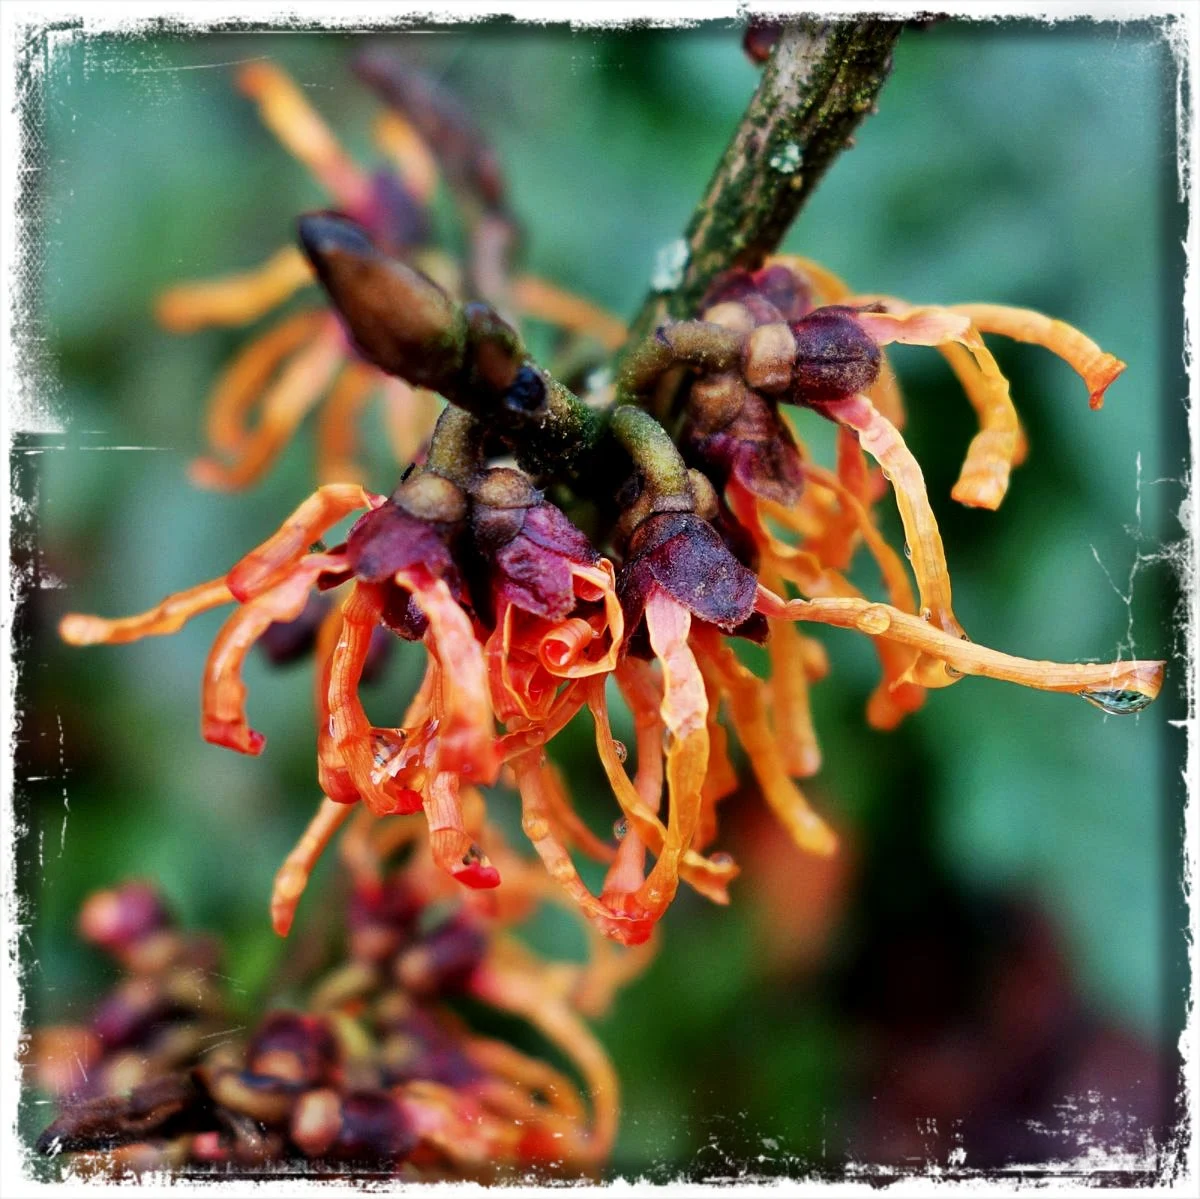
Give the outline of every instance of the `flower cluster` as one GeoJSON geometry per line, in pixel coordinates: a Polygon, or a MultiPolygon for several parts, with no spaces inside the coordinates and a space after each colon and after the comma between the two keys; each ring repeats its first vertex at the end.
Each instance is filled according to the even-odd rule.
{"type": "MultiPolygon", "coordinates": [[[[387,497],[351,481],[324,485],[223,576],[170,597],[145,614],[116,621],[72,614],[61,629],[72,644],[112,643],[172,632],[197,612],[233,603],[205,667],[201,704],[204,737],[242,753],[261,753],[264,739],[248,725],[241,665],[254,642],[304,615],[312,592],[337,594],[315,636],[317,778],[326,800],[275,883],[274,926],[286,933],[313,862],[355,805],[404,828],[424,815],[432,860],[465,887],[484,891],[502,883],[493,828],[466,818],[467,797],[481,787],[512,786],[520,793],[524,830],[549,873],[603,935],[632,946],[645,941],[683,883],[723,903],[738,866],[715,845],[720,801],[737,787],[729,734],[737,737],[762,796],[799,847],[831,854],[837,838],[797,785],[822,764],[807,691],[828,669],[821,645],[795,628],[799,621],[853,629],[873,639],[883,676],[866,709],[871,726],[891,729],[929,692],[973,674],[1083,696],[1110,712],[1138,711],[1160,690],[1162,662],[1063,665],[1019,659],[970,642],[953,610],[946,555],[919,466],[903,440],[904,405],[884,354],[896,342],[936,347],[952,367],[980,420],[952,497],[964,504],[997,508],[1025,445],[1008,387],[982,337],[991,333],[1045,346],[1081,374],[1095,408],[1124,365],[1071,327],[1033,312],[991,305],[914,306],[890,297],[858,294],[814,263],[787,256],[717,278],[695,319],[669,323],[623,350],[612,373],[579,396],[530,356],[518,330],[476,284],[466,305],[429,273],[394,253],[352,207],[301,218],[300,245],[358,362],[447,400],[429,443],[387,497]],[[615,839],[600,838],[583,822],[546,747],[585,708],[616,804],[615,839]],[[423,643],[427,670],[407,710],[386,728],[369,722],[357,690],[378,635],[423,643]],[[794,432],[787,409],[805,408],[838,425],[836,464],[819,466],[794,432]],[[887,598],[866,598],[845,575],[860,548],[878,561],[887,598]],[[875,510],[890,493],[899,511],[912,570],[880,534],[875,510]],[[632,712],[636,738],[633,773],[609,722],[614,687],[632,712]],[[766,642],[772,676],[762,680],[738,656],[738,639],[766,642]],[[580,877],[576,854],[608,867],[598,892],[580,877]],[[353,513],[358,520],[332,549],[321,540],[353,513]]],[[[472,195],[476,245],[497,200],[477,142],[443,133],[435,144],[455,185],[472,195]]],[[[401,97],[404,74],[368,64],[401,97]]]]}
{"type": "Polygon", "coordinates": [[[90,897],[80,914],[80,934],[113,957],[125,975],[82,1025],[42,1028],[32,1035],[27,1061],[36,1085],[57,1098],[61,1113],[38,1140],[43,1153],[70,1153],[73,1166],[119,1173],[171,1169],[206,1173],[287,1168],[304,1174],[346,1168],[418,1180],[519,1177],[523,1173],[590,1174],[607,1159],[616,1125],[618,1083],[581,1015],[603,1012],[615,990],[649,959],[643,951],[618,951],[597,936],[587,964],[542,961],[518,942],[512,930],[547,900],[554,901],[544,875],[513,857],[504,898],[457,892],[420,854],[402,869],[392,862],[416,830],[361,820],[342,843],[348,875],[346,959],[312,984],[302,1008],[269,1010],[247,1037],[221,980],[217,941],[178,930],[153,886],[134,882],[90,897]],[[566,1057],[585,1084],[590,1104],[561,1070],[502,1041],[478,1035],[446,1004],[464,996],[522,1019],[566,1057]]]}
{"type": "MultiPolygon", "coordinates": [[[[510,278],[509,263],[519,234],[507,205],[503,177],[495,157],[467,114],[434,82],[371,51],[358,59],[358,73],[386,104],[373,129],[375,143],[388,164],[371,174],[357,166],[287,74],[270,62],[254,61],[237,72],[239,90],[256,102],[264,123],[310,172],[339,210],[355,218],[386,251],[417,265],[454,293],[484,295],[502,308],[592,337],[611,350],[624,339],[620,321],[532,275],[510,278]],[[461,206],[472,215],[472,250],[466,271],[431,242],[431,211],[443,173],[461,206]]],[[[321,483],[359,480],[356,427],[361,408],[378,392],[391,445],[398,461],[411,461],[427,439],[441,403],[434,393],[378,371],[354,354],[336,317],[321,307],[289,312],[244,347],[214,385],[205,425],[211,453],[192,463],[191,479],[204,488],[239,489],[264,476],[308,413],[327,394],[317,433],[317,474],[321,483]]],[[[288,245],[256,269],[216,280],[175,286],[159,297],[155,312],[161,325],[185,334],[207,327],[248,325],[287,305],[292,296],[312,282],[312,268],[297,248],[288,245]]]]}

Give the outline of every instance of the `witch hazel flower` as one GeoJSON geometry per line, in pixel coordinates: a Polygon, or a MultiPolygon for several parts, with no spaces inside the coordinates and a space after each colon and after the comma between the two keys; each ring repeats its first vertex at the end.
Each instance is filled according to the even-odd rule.
{"type": "Polygon", "coordinates": [[[979,420],[952,497],[970,506],[997,508],[1025,451],[1024,437],[1008,386],[983,338],[997,334],[1045,346],[1077,369],[1096,408],[1124,365],[1069,325],[1023,310],[990,305],[917,306],[889,297],[857,294],[814,262],[783,256],[717,278],[693,319],[666,323],[624,350],[609,378],[579,395],[531,356],[508,311],[535,307],[565,328],[596,327],[595,312],[550,289],[522,289],[509,277],[493,166],[460,113],[435,130],[436,93],[371,58],[362,73],[436,145],[445,174],[475,216],[475,293],[471,303],[394,249],[354,204],[300,218],[298,246],[358,364],[447,401],[428,444],[388,497],[347,481],[322,486],[224,576],[176,594],[142,615],[113,621],[72,614],[60,631],[73,644],[114,643],[173,632],[199,611],[234,604],[205,665],[201,699],[203,736],[240,753],[261,753],[264,740],[248,724],[241,667],[252,646],[294,621],[314,644],[316,777],[325,799],[277,876],[271,906],[275,929],[287,933],[315,862],[353,810],[385,829],[425,829],[421,847],[443,880],[501,904],[512,862],[486,812],[503,787],[519,793],[523,829],[556,895],[580,910],[598,936],[634,946],[647,942],[682,884],[725,904],[739,867],[719,848],[720,804],[740,786],[731,746],[741,744],[748,776],[790,839],[814,855],[837,852],[834,823],[811,804],[800,785],[823,765],[809,691],[830,673],[824,647],[800,628],[807,623],[851,629],[872,639],[882,673],[865,712],[872,727],[891,729],[936,691],[972,674],[1080,696],[1113,713],[1136,712],[1159,694],[1162,661],[1062,664],[1021,659],[970,641],[954,609],[947,555],[919,465],[904,440],[905,405],[885,355],[896,342],[934,347],[952,367],[979,420]],[[554,738],[586,708],[613,800],[614,836],[598,836],[574,808],[570,781],[552,758],[554,738]],[[392,726],[371,724],[358,691],[379,639],[419,642],[425,653],[425,676],[392,726]],[[837,425],[835,462],[821,465],[787,419],[800,406],[837,425]],[[862,550],[878,563],[884,595],[865,596],[847,573],[862,550]],[[614,736],[610,706],[618,692],[634,719],[634,759],[614,736]],[[900,551],[882,536],[876,510],[894,501],[905,535],[900,551]],[[747,640],[765,645],[769,677],[754,673],[737,650],[747,640]],[[583,881],[582,857],[605,867],[598,889],[583,881]],[[354,514],[345,542],[326,549],[321,539],[354,514]]]}

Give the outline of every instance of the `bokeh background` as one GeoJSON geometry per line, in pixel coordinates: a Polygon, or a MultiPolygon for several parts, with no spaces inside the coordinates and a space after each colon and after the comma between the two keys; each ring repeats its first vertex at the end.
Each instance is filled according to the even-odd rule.
{"type": "MultiPolygon", "coordinates": [[[[977,640],[1024,656],[1103,660],[1133,654],[1173,658],[1163,699],[1138,717],[1108,717],[1080,701],[972,679],[939,694],[894,734],[869,731],[861,714],[875,674],[869,644],[837,630],[820,630],[834,668],[813,699],[827,764],[808,790],[844,833],[846,852],[831,865],[802,858],[767,818],[752,789],[728,802],[725,844],[745,865],[728,910],[683,893],[664,922],[664,951],[599,1029],[624,1079],[624,1121],[613,1171],[660,1177],[922,1169],[930,1163],[976,1169],[1074,1158],[1089,1147],[1130,1152],[1144,1164],[1171,1144],[1186,975],[1180,873],[1184,673],[1173,568],[1187,451],[1181,347],[1182,209],[1176,194],[1175,70],[1160,29],[1148,24],[941,24],[904,33],[879,108],[828,176],[786,242],[862,288],[923,302],[985,300],[1031,306],[1073,322],[1130,363],[1101,413],[1090,413],[1080,380],[1043,351],[994,340],[1033,446],[998,514],[956,508],[947,497],[973,426],[971,412],[936,353],[903,349],[894,356],[911,409],[909,432],[945,535],[960,617],[977,640]]],[[[164,334],[151,320],[152,298],[169,283],[253,266],[290,237],[295,215],[327,201],[234,89],[231,63],[266,55],[288,68],[362,163],[376,106],[346,68],[361,37],[291,32],[51,38],[30,57],[29,102],[43,106],[33,179],[42,270],[25,309],[46,366],[38,387],[66,432],[17,440],[13,458],[17,491],[31,502],[16,552],[36,582],[21,611],[17,821],[26,1023],[77,1018],[106,975],[73,938],[74,913],[87,891],[131,875],[157,879],[186,921],[227,935],[229,973],[250,1008],[275,986],[287,948],[270,933],[265,907],[273,873],[316,802],[307,669],[248,665],[252,717],[270,743],[257,761],[205,745],[196,733],[200,664],[221,617],[213,612],[171,639],[77,652],[56,644],[53,624],[67,608],[121,615],[222,571],[311,489],[311,422],[264,484],[244,496],[198,492],[186,480],[210,383],[245,333],[164,334]]],[[[527,240],[526,265],[626,316],[639,305],[658,249],[679,236],[757,79],[730,24],[691,29],[600,32],[482,27],[386,37],[459,92],[498,147],[527,240]]],[[[599,828],[611,817],[583,726],[555,746],[599,828]]],[[[412,682],[415,656],[400,654],[372,704],[397,705],[412,682]]],[[[388,491],[397,472],[378,448],[372,483],[388,491]]],[[[300,921],[320,923],[323,867],[300,921]]],[[[494,809],[515,828],[515,797],[498,793],[494,809]]],[[[801,431],[820,446],[825,432],[801,418],[801,431]]],[[[48,1109],[28,1108],[27,1132],[48,1109]]]]}

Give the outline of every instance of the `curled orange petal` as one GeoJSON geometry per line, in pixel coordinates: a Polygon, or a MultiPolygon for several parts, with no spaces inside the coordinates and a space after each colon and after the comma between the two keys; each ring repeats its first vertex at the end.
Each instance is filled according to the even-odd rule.
{"type": "Polygon", "coordinates": [[[248,727],[245,710],[246,688],[240,674],[247,653],[272,623],[292,621],[298,617],[319,574],[341,566],[341,560],[331,555],[314,553],[296,565],[292,573],[268,590],[237,609],[221,628],[206,659],[201,702],[202,735],[206,741],[251,755],[260,754],[264,744],[264,736],[248,727]]]}
{"type": "Polygon", "coordinates": [[[357,445],[356,426],[361,409],[381,380],[379,374],[364,363],[348,362],[332,388],[320,414],[317,435],[317,468],[319,481],[323,484],[360,481],[364,470],[355,459],[357,445]]]}
{"type": "Polygon", "coordinates": [[[300,312],[285,319],[243,348],[218,380],[207,405],[206,430],[210,445],[220,453],[236,454],[248,436],[247,415],[259,400],[272,376],[282,361],[313,338],[329,316],[324,312],[300,312]]]}
{"type": "Polygon", "coordinates": [[[951,311],[965,315],[982,333],[992,333],[1044,347],[1059,356],[1082,377],[1088,389],[1090,407],[1097,410],[1102,406],[1105,391],[1126,367],[1124,362],[1103,350],[1084,334],[1070,325],[1031,310],[992,304],[967,304],[952,306],[951,311]]]}
{"type": "Polygon", "coordinates": [[[443,580],[435,577],[422,565],[396,573],[395,582],[413,595],[430,623],[425,642],[438,660],[441,702],[437,740],[437,770],[463,774],[479,785],[494,782],[499,766],[494,720],[489,698],[488,677],[483,653],[470,620],[443,580]]]}
{"type": "Polygon", "coordinates": [[[1076,694],[1112,712],[1138,711],[1159,695],[1166,665],[1163,661],[1139,660],[1101,664],[1064,664],[1024,659],[1000,652],[951,635],[908,613],[863,599],[839,598],[785,601],[761,588],[759,610],[768,615],[822,623],[864,632],[874,638],[894,641],[919,650],[924,656],[941,663],[955,677],[973,675],[1007,681],[1035,689],[1076,694]]]}
{"type": "Polygon", "coordinates": [[[386,499],[367,491],[357,484],[330,484],[320,488],[297,507],[275,534],[242,558],[225,577],[232,595],[244,602],[268,587],[282,575],[331,527],[352,512],[362,508],[376,508],[386,499]]]}
{"type": "Polygon", "coordinates": [[[439,182],[439,172],[436,159],[412,124],[397,112],[388,111],[381,114],[374,123],[373,134],[376,144],[392,161],[398,170],[406,189],[422,204],[431,204],[439,182]]]}
{"type": "Polygon", "coordinates": [[[476,889],[489,889],[500,885],[500,875],[466,829],[459,793],[460,780],[458,774],[447,771],[437,771],[430,780],[423,797],[432,855],[436,864],[463,885],[476,889]]]}
{"type": "Polygon", "coordinates": [[[545,321],[570,331],[593,336],[607,350],[614,351],[623,346],[629,331],[623,321],[588,301],[535,276],[526,275],[517,278],[512,285],[512,302],[523,316],[545,321]]]}
{"type": "Polygon", "coordinates": [[[895,427],[880,414],[864,395],[857,395],[826,403],[823,408],[832,418],[852,428],[858,435],[865,450],[878,461],[891,482],[911,554],[912,568],[918,584],[922,614],[942,629],[962,636],[962,629],[954,616],[951,604],[951,588],[941,536],[929,502],[922,473],[918,464],[895,427]]]}

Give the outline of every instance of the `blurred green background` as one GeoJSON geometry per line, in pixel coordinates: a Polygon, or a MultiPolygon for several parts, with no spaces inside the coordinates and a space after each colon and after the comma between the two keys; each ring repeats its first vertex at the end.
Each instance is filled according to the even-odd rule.
{"type": "MultiPolygon", "coordinates": [[[[683,894],[664,922],[664,952],[600,1027],[625,1082],[624,1122],[614,1168],[629,1173],[839,1172],[844,1161],[989,1163],[1055,1157],[1072,1148],[1070,1095],[1091,1089],[1117,1137],[1169,1121],[1186,979],[1180,875],[1184,665],[1176,620],[1177,580],[1163,553],[1177,542],[1187,448],[1181,351],[1182,207],[1175,201],[1174,68],[1159,30],[1140,25],[941,24],[904,34],[878,111],[833,169],[785,243],[869,290],[926,302],[983,300],[1031,306],[1074,323],[1130,364],[1097,414],[1077,377],[1041,350],[993,341],[1029,433],[1032,453],[998,514],[956,508],[948,498],[974,419],[936,353],[904,349],[895,356],[911,412],[907,438],[922,463],[947,544],[958,614],[977,641],[1031,657],[1104,660],[1133,654],[1174,658],[1163,699],[1139,717],[1111,718],[1076,700],[972,680],[938,694],[897,733],[873,733],[861,717],[876,669],[867,643],[821,629],[834,668],[813,699],[827,765],[808,791],[846,833],[847,854],[833,870],[803,859],[760,815],[754,794],[730,801],[728,844],[747,866],[725,911],[683,894]],[[998,1096],[996,1079],[1050,1003],[1058,1020],[998,1096]],[[1010,1035],[994,1004],[1011,992],[1010,1035]]],[[[186,482],[210,382],[246,334],[237,330],[172,337],[152,324],[150,302],[168,284],[253,266],[291,237],[295,215],[328,202],[234,89],[230,64],[265,55],[286,66],[361,163],[373,163],[369,127],[377,107],[346,69],[361,37],[295,33],[170,37],[67,36],[38,56],[45,162],[38,179],[45,270],[34,314],[51,367],[41,386],[67,431],[16,445],[17,487],[34,501],[33,555],[40,582],[23,614],[18,820],[27,1024],[80,1017],[105,973],[72,937],[74,913],[86,892],[130,875],[157,878],[186,921],[228,934],[228,972],[249,998],[268,986],[285,953],[265,919],[271,877],[316,803],[307,668],[247,667],[251,717],[270,745],[256,761],[205,745],[197,735],[200,664],[221,617],[210,613],[171,639],[80,652],[58,645],[52,627],[64,609],[124,615],[223,570],[311,489],[312,421],[263,485],[243,496],[197,492],[186,482]]],[[[685,30],[580,32],[484,27],[388,37],[461,94],[499,150],[533,270],[628,316],[640,302],[658,249],[680,235],[757,79],[732,25],[685,30]]],[[[591,813],[607,811],[584,728],[558,747],[591,813]]],[[[400,704],[417,660],[408,646],[371,705],[400,704]]],[[[394,471],[378,449],[373,484],[388,491],[394,471]]],[[[321,874],[300,919],[316,920],[321,874]]],[[[801,417],[800,431],[822,446],[827,434],[801,417]]],[[[512,824],[513,797],[494,800],[512,824]]]]}

